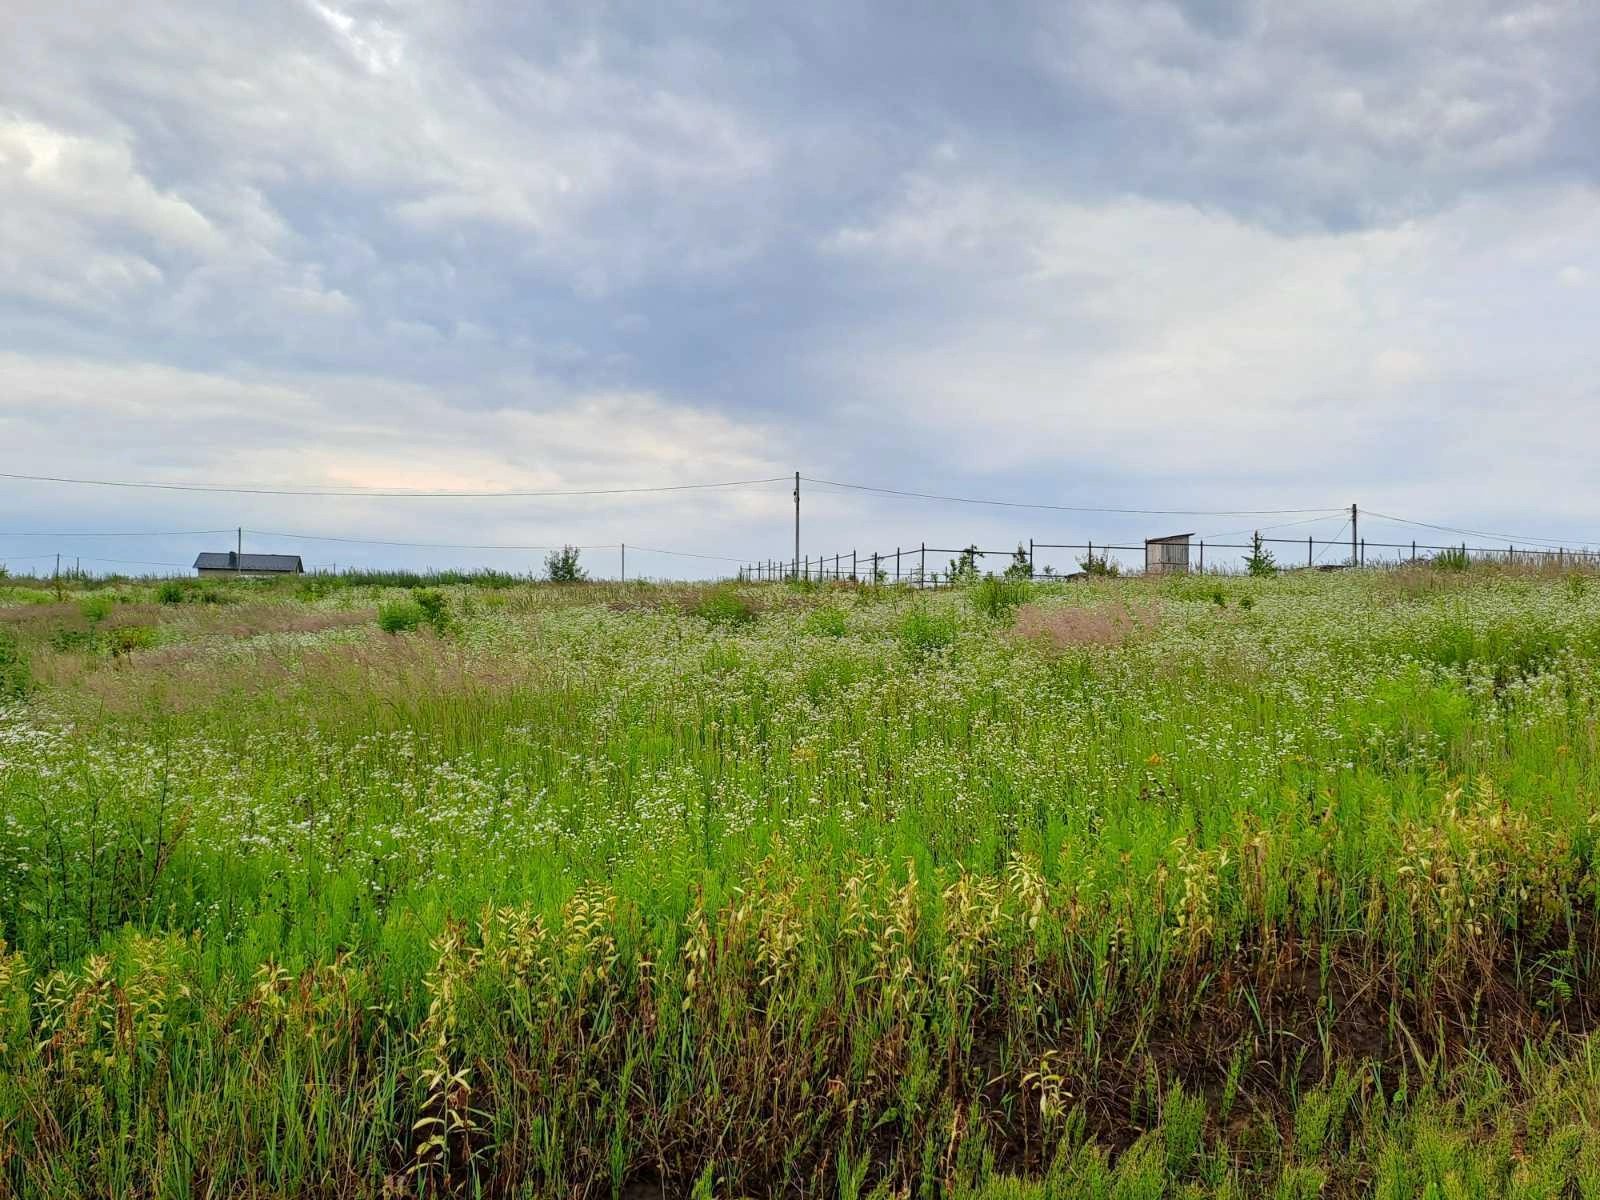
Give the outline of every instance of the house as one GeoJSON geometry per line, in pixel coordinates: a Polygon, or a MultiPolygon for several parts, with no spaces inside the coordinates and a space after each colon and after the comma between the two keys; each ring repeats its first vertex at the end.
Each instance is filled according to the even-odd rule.
{"type": "Polygon", "coordinates": [[[1192,532],[1145,539],[1145,570],[1147,574],[1186,573],[1190,570],[1190,540],[1195,536],[1192,532]]]}
{"type": "Polygon", "coordinates": [[[268,577],[303,573],[303,565],[300,556],[251,553],[241,554],[230,552],[201,552],[193,564],[199,576],[235,576],[268,577]]]}

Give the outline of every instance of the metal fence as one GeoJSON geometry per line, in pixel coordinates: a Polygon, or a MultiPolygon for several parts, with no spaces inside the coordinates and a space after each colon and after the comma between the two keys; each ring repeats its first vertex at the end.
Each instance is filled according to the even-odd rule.
{"type": "MultiPolygon", "coordinates": [[[[886,551],[849,551],[785,560],[774,559],[745,563],[737,572],[740,581],[827,581],[874,582],[928,588],[948,586],[971,573],[1007,573],[1027,579],[1072,579],[1110,571],[1112,553],[1145,553],[1146,545],[1109,542],[1053,543],[1030,540],[1014,549],[998,550],[969,545],[953,549],[920,544],[886,551]],[[1039,551],[1069,551],[1078,568],[1074,571],[1037,570],[1039,551]],[[940,571],[938,561],[952,555],[951,565],[940,571]]],[[[1536,568],[1600,568],[1600,551],[1562,547],[1494,546],[1375,541],[1365,539],[1262,537],[1256,542],[1194,540],[1190,564],[1175,573],[1235,574],[1247,571],[1245,552],[1269,551],[1278,569],[1342,569],[1352,567],[1395,567],[1446,560],[1452,563],[1491,562],[1536,568]]]]}

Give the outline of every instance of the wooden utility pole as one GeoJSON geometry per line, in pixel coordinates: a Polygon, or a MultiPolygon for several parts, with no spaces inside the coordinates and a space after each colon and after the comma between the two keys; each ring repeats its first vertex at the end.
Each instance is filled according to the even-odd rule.
{"type": "Polygon", "coordinates": [[[1358,509],[1356,504],[1352,502],[1351,509],[1351,567],[1358,566],[1358,553],[1357,549],[1358,537],[1358,509]]]}
{"type": "Polygon", "coordinates": [[[796,470],[795,475],[794,495],[795,515],[794,550],[794,574],[798,575],[800,564],[800,473],[796,470]]]}

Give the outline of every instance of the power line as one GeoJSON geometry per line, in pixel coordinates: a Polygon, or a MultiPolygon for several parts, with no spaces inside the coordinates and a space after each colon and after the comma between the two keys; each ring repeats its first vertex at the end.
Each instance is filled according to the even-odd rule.
{"type": "Polygon", "coordinates": [[[1334,519],[1337,513],[1330,513],[1326,515],[1307,518],[1300,520],[1203,535],[1200,540],[1241,535],[1246,533],[1263,532],[1321,522],[1334,519]]]}
{"type": "MultiPolygon", "coordinates": [[[[303,541],[331,542],[406,548],[488,551],[546,551],[564,549],[564,545],[461,544],[401,541],[346,536],[324,535],[258,530],[246,528],[244,532],[261,536],[303,541]]],[[[613,550],[619,548],[617,543],[577,545],[573,548],[583,550],[613,550]]]]}
{"type": "Polygon", "coordinates": [[[1340,542],[1346,529],[1350,527],[1351,521],[1346,518],[1334,535],[1314,556],[1313,563],[1319,562],[1330,547],[1340,542]]]}
{"type": "Polygon", "coordinates": [[[300,487],[248,487],[212,484],[194,484],[57,477],[0,471],[0,478],[24,481],[102,487],[248,495],[420,499],[554,498],[659,493],[744,487],[787,481],[787,477],[778,477],[683,484],[558,490],[518,490],[486,491],[442,490],[438,491],[300,487]]]}
{"type": "Polygon", "coordinates": [[[1093,506],[1079,506],[1025,502],[925,493],[801,476],[804,481],[825,486],[897,497],[977,505],[1052,511],[1133,515],[1210,516],[1245,516],[1317,513],[1331,516],[1340,510],[1336,507],[1275,509],[1271,510],[1230,510],[1152,509],[1093,506]]]}
{"type": "Polygon", "coordinates": [[[738,563],[744,563],[752,560],[748,557],[738,557],[671,550],[638,545],[628,543],[629,550],[638,550],[658,554],[680,557],[738,563]]]}
{"type": "MultiPolygon", "coordinates": [[[[1368,509],[1362,511],[1366,515],[1398,523],[1468,536],[1502,539],[1511,542],[1525,542],[1556,546],[1572,544],[1563,540],[1525,535],[1468,529],[1436,524],[1409,519],[1368,509]]],[[[1579,545],[1589,545],[1589,541],[1582,541],[1579,545]]]]}

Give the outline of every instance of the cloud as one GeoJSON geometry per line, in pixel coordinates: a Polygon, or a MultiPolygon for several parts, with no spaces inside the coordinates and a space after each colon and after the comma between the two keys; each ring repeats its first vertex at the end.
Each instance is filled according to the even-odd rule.
{"type": "Polygon", "coordinates": [[[1590,313],[1566,311],[1556,283],[1569,255],[1600,256],[1600,189],[1555,187],[1470,203],[1390,230],[1292,235],[1188,206],[1133,200],[1085,204],[993,185],[920,176],[876,223],[843,230],[826,242],[834,256],[908,274],[925,300],[908,321],[877,326],[838,347],[833,390],[856,397],[852,417],[892,428],[932,456],[939,444],[959,445],[967,465],[989,472],[1032,472],[1066,461],[1126,479],[1163,478],[1222,496],[1292,491],[1310,503],[1356,486],[1430,508],[1517,504],[1555,467],[1574,482],[1568,514],[1591,511],[1600,494],[1580,483],[1584,443],[1600,433],[1590,313]]]}
{"type": "MultiPolygon", "coordinates": [[[[775,15],[686,0],[652,8],[358,0],[77,7],[17,0],[0,46],[0,356],[11,393],[0,414],[13,456],[75,461],[85,474],[415,480],[702,478],[790,471],[978,494],[1225,505],[1379,493],[1434,515],[1530,517],[1573,524],[1600,496],[1542,486],[1553,466],[1581,482],[1594,405],[1600,97],[1593,69],[1600,10],[1583,0],[1364,0],[1338,5],[1237,0],[1095,0],[901,12],[828,1],[775,15]]],[[[830,545],[975,537],[1010,539],[1025,530],[1008,514],[918,507],[819,490],[806,498],[806,534],[830,545]]],[[[786,542],[785,493],[700,498],[637,511],[662,540],[786,542]]],[[[475,521],[366,506],[287,510],[302,519],[463,538],[475,521]]],[[[487,516],[509,540],[529,539],[527,522],[487,516]]]]}

